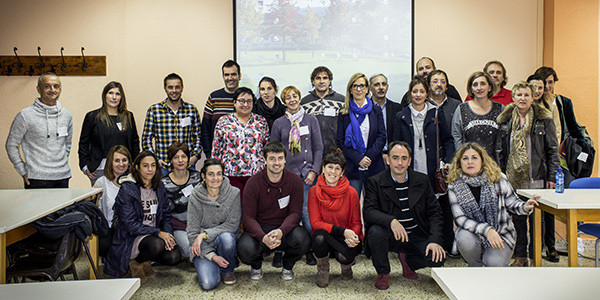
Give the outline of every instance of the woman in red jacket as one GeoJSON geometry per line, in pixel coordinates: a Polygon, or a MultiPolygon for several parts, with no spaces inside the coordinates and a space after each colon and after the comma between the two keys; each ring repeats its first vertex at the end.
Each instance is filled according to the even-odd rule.
{"type": "Polygon", "coordinates": [[[317,260],[317,266],[318,270],[316,284],[320,287],[328,286],[329,279],[329,255],[332,250],[341,266],[343,280],[353,279],[352,268],[356,256],[361,253],[363,238],[359,198],[355,189],[349,185],[348,179],[343,175],[346,168],[346,163],[343,153],[339,148],[331,151],[325,157],[321,165],[322,174],[318,177],[317,184],[310,189],[308,207],[309,216],[312,227],[312,247],[317,260]]]}

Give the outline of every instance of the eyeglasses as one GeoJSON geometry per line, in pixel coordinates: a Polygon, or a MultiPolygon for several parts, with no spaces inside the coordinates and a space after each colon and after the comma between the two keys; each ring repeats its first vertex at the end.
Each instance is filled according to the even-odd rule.
{"type": "Polygon", "coordinates": [[[235,101],[243,105],[249,105],[253,103],[253,100],[237,100],[235,101]]]}
{"type": "Polygon", "coordinates": [[[364,84],[353,84],[351,87],[352,89],[357,90],[361,90],[366,88],[366,85],[364,84]]]}

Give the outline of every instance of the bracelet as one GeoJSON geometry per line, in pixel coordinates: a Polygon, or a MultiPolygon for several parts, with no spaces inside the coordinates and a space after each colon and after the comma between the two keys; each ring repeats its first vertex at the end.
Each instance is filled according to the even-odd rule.
{"type": "Polygon", "coordinates": [[[205,234],[205,239],[208,239],[209,238],[207,232],[206,231],[202,232],[205,234]]]}

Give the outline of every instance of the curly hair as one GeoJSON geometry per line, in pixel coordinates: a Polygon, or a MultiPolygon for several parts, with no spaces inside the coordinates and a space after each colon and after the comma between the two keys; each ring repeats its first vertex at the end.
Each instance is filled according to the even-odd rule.
{"type": "Polygon", "coordinates": [[[449,168],[447,179],[448,184],[453,184],[461,175],[465,175],[462,169],[461,161],[464,154],[467,150],[472,149],[478,153],[481,158],[482,162],[482,167],[477,175],[481,174],[482,172],[486,174],[489,182],[494,183],[499,182],[501,178],[501,171],[496,162],[491,158],[483,147],[476,143],[470,142],[471,143],[466,143],[461,146],[456,153],[449,168]]]}

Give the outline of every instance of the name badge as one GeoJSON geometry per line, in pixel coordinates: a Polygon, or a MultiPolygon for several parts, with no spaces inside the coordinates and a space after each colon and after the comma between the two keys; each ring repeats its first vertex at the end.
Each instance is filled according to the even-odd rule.
{"type": "Polygon", "coordinates": [[[194,187],[191,184],[182,189],[182,192],[185,197],[189,197],[190,196],[192,192],[194,187]]]}
{"type": "Polygon", "coordinates": [[[123,130],[121,122],[117,122],[116,125],[118,127],[119,131],[122,131],[123,130]]]}
{"type": "Polygon", "coordinates": [[[324,115],[326,116],[330,116],[335,117],[337,113],[337,110],[333,108],[325,108],[324,111],[324,115]]]}
{"type": "Polygon", "coordinates": [[[153,204],[151,205],[150,206],[150,213],[152,214],[156,214],[157,212],[158,204],[153,204]]]}
{"type": "Polygon", "coordinates": [[[67,127],[65,126],[63,127],[58,127],[57,132],[58,136],[61,137],[68,136],[68,134],[67,127]]]}
{"type": "Polygon", "coordinates": [[[190,117],[186,117],[182,119],[181,119],[180,123],[180,127],[184,127],[192,125],[191,124],[191,119],[190,117]]]}
{"type": "Polygon", "coordinates": [[[282,209],[288,206],[290,199],[290,195],[283,197],[279,199],[278,200],[279,205],[280,209],[282,209]]]}
{"type": "Polygon", "coordinates": [[[578,155],[577,159],[583,162],[586,162],[589,155],[587,153],[583,152],[582,152],[578,155]]]}
{"type": "Polygon", "coordinates": [[[299,129],[299,131],[301,136],[304,135],[308,135],[309,133],[309,131],[308,126],[301,126],[299,129]]]}

